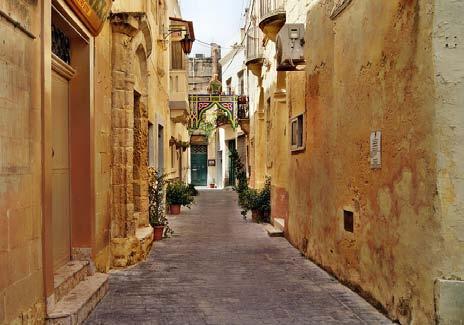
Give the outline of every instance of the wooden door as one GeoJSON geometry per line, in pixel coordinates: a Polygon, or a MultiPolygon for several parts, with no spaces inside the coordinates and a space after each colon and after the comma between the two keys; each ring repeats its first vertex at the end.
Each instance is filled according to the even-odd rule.
{"type": "Polygon", "coordinates": [[[207,145],[192,145],[191,150],[191,174],[192,184],[196,186],[207,186],[207,166],[208,162],[207,157],[207,145]]]}
{"type": "Polygon", "coordinates": [[[70,260],[71,250],[71,227],[70,204],[70,170],[69,147],[69,81],[57,73],[53,71],[52,76],[52,155],[52,204],[53,254],[54,268],[55,270],[65,264],[70,260]]]}

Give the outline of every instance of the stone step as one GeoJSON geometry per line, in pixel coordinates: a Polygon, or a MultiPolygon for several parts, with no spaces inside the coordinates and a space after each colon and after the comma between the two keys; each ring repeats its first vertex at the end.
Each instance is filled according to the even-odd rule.
{"type": "Polygon", "coordinates": [[[284,236],[284,232],[281,230],[274,227],[273,225],[269,224],[265,224],[264,227],[266,231],[270,237],[282,237],[284,236]]]}
{"type": "Polygon", "coordinates": [[[65,296],[89,275],[89,261],[70,261],[65,265],[60,268],[54,272],[54,289],[55,301],[59,301],[65,296]]]}
{"type": "Polygon", "coordinates": [[[274,227],[282,231],[283,233],[285,230],[285,220],[282,218],[275,218],[274,217],[273,222],[274,227]]]}
{"type": "Polygon", "coordinates": [[[108,274],[97,273],[95,275],[89,276],[81,282],[57,303],[53,309],[47,314],[46,324],[58,324],[75,325],[83,323],[94,308],[102,299],[108,291],[108,274]]]}

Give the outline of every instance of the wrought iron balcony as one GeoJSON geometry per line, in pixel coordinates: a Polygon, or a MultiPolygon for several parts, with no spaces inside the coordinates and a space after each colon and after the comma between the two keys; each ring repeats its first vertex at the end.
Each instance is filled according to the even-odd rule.
{"type": "Polygon", "coordinates": [[[286,21],[285,0],[260,0],[260,18],[259,27],[267,37],[276,42],[276,37],[278,33],[286,21]]]}
{"type": "Polygon", "coordinates": [[[248,97],[246,96],[240,96],[238,99],[238,118],[239,120],[244,119],[249,119],[249,110],[248,97]]]}
{"type": "Polygon", "coordinates": [[[250,130],[250,125],[249,106],[248,97],[246,96],[240,96],[238,99],[238,122],[242,130],[247,134],[249,134],[250,130]]]}

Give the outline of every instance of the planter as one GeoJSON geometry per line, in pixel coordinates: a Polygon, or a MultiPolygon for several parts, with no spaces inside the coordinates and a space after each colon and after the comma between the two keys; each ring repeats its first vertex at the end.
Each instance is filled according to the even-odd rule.
{"type": "Polygon", "coordinates": [[[209,186],[212,190],[213,189],[216,187],[215,184],[209,184],[209,186]]]}
{"type": "Polygon", "coordinates": [[[161,240],[163,239],[164,227],[165,226],[155,226],[154,229],[154,240],[157,241],[161,240]]]}
{"type": "Polygon", "coordinates": [[[170,205],[170,214],[173,215],[179,215],[181,211],[181,206],[179,205],[170,205]]]}

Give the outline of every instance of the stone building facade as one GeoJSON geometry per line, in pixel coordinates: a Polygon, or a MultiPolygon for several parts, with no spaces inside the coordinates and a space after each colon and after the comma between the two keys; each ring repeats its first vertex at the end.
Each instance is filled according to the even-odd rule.
{"type": "Polygon", "coordinates": [[[221,59],[221,48],[218,44],[212,43],[211,46],[211,56],[207,57],[203,54],[197,54],[194,56],[189,58],[189,94],[207,94],[210,81],[213,79],[214,74],[218,74],[218,79],[222,80],[221,73],[222,75],[222,69],[219,62],[221,59]]]}
{"type": "MultiPolygon", "coordinates": [[[[147,254],[152,244],[153,232],[148,222],[147,167],[152,166],[162,169],[173,178],[188,169],[188,154],[169,145],[171,137],[178,141],[188,141],[188,133],[183,121],[178,120],[168,104],[172,89],[170,85],[170,16],[182,21],[177,1],[87,1],[90,16],[83,15],[72,0],[27,1],[8,0],[0,2],[0,81],[2,88],[0,95],[0,324],[59,322],[90,311],[107,290],[107,271],[113,267],[124,267],[141,261],[147,254]],[[62,314],[64,298],[70,295],[86,300],[82,309],[62,314]],[[75,294],[84,287],[91,288],[75,294]],[[98,2],[98,11],[93,9],[98,2]]],[[[194,35],[191,22],[185,22],[181,33],[194,35]]],[[[188,85],[185,78],[183,88],[188,85]]]]}
{"type": "Polygon", "coordinates": [[[288,0],[267,11],[268,1],[255,1],[255,7],[248,10],[248,35],[254,39],[262,37],[264,46],[258,45],[258,49],[247,49],[248,83],[250,98],[250,117],[251,184],[261,187],[266,174],[272,177],[272,215],[274,222],[283,219],[287,239],[304,254],[366,297],[392,319],[404,324],[456,324],[464,322],[464,283],[462,226],[464,219],[461,212],[464,200],[461,181],[463,149],[458,146],[462,141],[463,71],[462,50],[459,39],[464,38],[464,25],[459,18],[464,12],[462,3],[429,0],[425,1],[317,1],[298,1],[288,0]],[[304,23],[306,68],[301,71],[277,72],[275,34],[284,23],[304,23]],[[301,136],[302,143],[294,147],[292,142],[294,134],[301,136]],[[252,26],[260,27],[258,33],[252,32],[252,26]]]}

